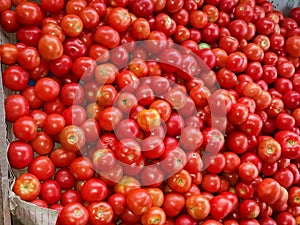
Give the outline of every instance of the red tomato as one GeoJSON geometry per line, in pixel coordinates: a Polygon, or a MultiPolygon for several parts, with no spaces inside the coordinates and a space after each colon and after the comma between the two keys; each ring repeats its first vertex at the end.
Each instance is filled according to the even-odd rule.
{"type": "Polygon", "coordinates": [[[87,209],[89,213],[89,222],[91,225],[95,225],[100,223],[103,224],[111,224],[113,220],[114,216],[114,213],[112,208],[110,204],[102,201],[103,202],[95,202],[91,204],[87,207],[87,209]]]}
{"type": "Polygon", "coordinates": [[[89,217],[89,213],[87,209],[82,205],[79,203],[75,202],[73,203],[69,203],[65,205],[60,214],[60,220],[62,224],[63,225],[83,225],[87,224],[89,217]]]}
{"type": "Polygon", "coordinates": [[[186,199],[186,209],[189,215],[195,219],[198,220],[202,220],[206,218],[209,214],[211,210],[210,204],[208,199],[203,195],[199,194],[194,194],[196,195],[192,195],[186,199]]]}
{"type": "Polygon", "coordinates": [[[37,198],[40,193],[41,189],[41,184],[38,178],[32,174],[28,173],[24,173],[17,177],[17,178],[13,186],[13,190],[15,194],[19,196],[22,200],[27,201],[31,201],[37,198]]]}

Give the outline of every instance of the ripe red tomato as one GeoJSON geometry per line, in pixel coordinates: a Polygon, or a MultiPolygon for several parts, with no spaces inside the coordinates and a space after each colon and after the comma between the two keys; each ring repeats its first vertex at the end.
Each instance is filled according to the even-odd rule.
{"type": "Polygon", "coordinates": [[[210,212],[211,209],[209,201],[204,195],[198,194],[194,194],[196,195],[192,195],[186,199],[186,209],[189,215],[195,219],[198,220],[202,220],[207,217],[210,212]]]}
{"type": "Polygon", "coordinates": [[[143,189],[133,189],[135,190],[131,190],[127,195],[126,202],[128,208],[136,215],[141,215],[147,212],[151,208],[152,204],[152,200],[151,196],[149,192],[143,189]]]}
{"type": "Polygon", "coordinates": [[[45,180],[41,185],[41,190],[39,196],[42,200],[44,200],[47,204],[51,205],[56,203],[60,200],[61,196],[61,190],[59,185],[57,181],[53,180],[45,180]]]}
{"type": "Polygon", "coordinates": [[[38,49],[41,56],[46,60],[53,60],[58,58],[62,56],[63,54],[64,48],[62,44],[62,41],[56,36],[48,34],[44,34],[40,39],[38,45],[38,49]]]}
{"type": "Polygon", "coordinates": [[[81,195],[82,199],[86,201],[91,203],[94,202],[98,202],[104,200],[107,196],[108,192],[107,185],[101,179],[95,178],[90,178],[84,183],[81,189],[81,195]]]}
{"type": "Polygon", "coordinates": [[[28,171],[28,172],[34,175],[40,180],[42,181],[50,179],[54,174],[55,172],[55,167],[53,163],[49,157],[45,156],[38,156],[29,164],[28,171]]]}
{"type": "Polygon", "coordinates": [[[184,209],[185,205],[185,198],[180,194],[171,192],[166,194],[165,193],[164,200],[162,207],[168,217],[175,217],[180,214],[180,212],[184,209]]]}
{"type": "Polygon", "coordinates": [[[75,224],[79,225],[83,225],[87,224],[89,217],[89,213],[87,209],[81,204],[76,202],[72,203],[69,203],[65,205],[60,213],[60,220],[62,224],[63,225],[71,225],[71,224],[75,225],[75,224]]]}

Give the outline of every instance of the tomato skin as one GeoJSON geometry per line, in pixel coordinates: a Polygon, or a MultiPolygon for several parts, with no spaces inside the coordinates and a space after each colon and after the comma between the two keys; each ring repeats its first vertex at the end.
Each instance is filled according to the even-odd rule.
{"type": "Polygon", "coordinates": [[[12,32],[17,32],[20,26],[20,24],[17,19],[17,15],[16,11],[8,9],[6,10],[5,10],[1,13],[0,22],[2,28],[7,32],[14,33],[12,32]]]}
{"type": "Polygon", "coordinates": [[[278,141],[282,149],[282,156],[287,158],[294,159],[298,158],[300,153],[299,152],[300,144],[299,146],[300,140],[299,142],[299,137],[295,132],[291,131],[280,131],[275,134],[275,140],[278,141]]]}
{"type": "Polygon", "coordinates": [[[17,14],[17,18],[20,23],[24,25],[36,25],[40,24],[44,16],[42,11],[40,5],[34,2],[20,2],[16,7],[15,11],[16,11],[17,14]]]}
{"type": "Polygon", "coordinates": [[[89,178],[84,184],[81,189],[81,196],[83,199],[84,200],[88,202],[98,202],[103,200],[107,197],[108,193],[107,184],[106,186],[105,182],[100,179],[96,178],[89,178]]]}
{"type": "Polygon", "coordinates": [[[285,51],[290,55],[294,57],[299,57],[300,55],[300,51],[298,47],[299,45],[300,40],[300,36],[298,35],[294,35],[296,36],[292,36],[287,39],[285,43],[285,51]]]}
{"type": "Polygon", "coordinates": [[[171,192],[166,194],[165,193],[164,200],[162,207],[168,217],[175,217],[180,214],[180,212],[184,209],[185,205],[185,198],[180,194],[171,192]]]}
{"type": "Polygon", "coordinates": [[[67,150],[76,152],[77,151],[84,147],[86,141],[85,134],[83,130],[83,129],[78,126],[74,125],[69,125],[65,127],[64,127],[59,134],[59,139],[62,146],[64,148],[67,150]]]}
{"type": "Polygon", "coordinates": [[[257,194],[259,198],[269,204],[273,204],[274,203],[279,199],[280,195],[280,185],[277,181],[272,178],[265,178],[263,181],[258,184],[257,189],[257,194]]]}
{"type": "Polygon", "coordinates": [[[89,218],[89,214],[88,211],[82,204],[74,202],[75,203],[69,203],[65,205],[60,214],[60,220],[62,225],[83,225],[87,224],[89,218]]]}
{"type": "Polygon", "coordinates": [[[152,225],[156,224],[158,225],[162,225],[166,223],[166,215],[162,208],[156,207],[151,207],[147,212],[142,215],[141,219],[141,223],[144,225],[152,225]]]}
{"type": "Polygon", "coordinates": [[[110,195],[108,199],[108,202],[109,204],[112,208],[115,215],[119,215],[123,214],[126,208],[126,199],[124,195],[119,193],[115,193],[111,195],[110,195]]]}
{"type": "Polygon", "coordinates": [[[106,202],[102,201],[103,202],[95,202],[91,204],[87,207],[89,214],[89,222],[91,225],[95,225],[100,223],[103,224],[111,224],[112,220],[113,222],[114,215],[112,207],[106,202]],[[101,216],[98,215],[101,214],[101,216]]]}
{"type": "Polygon", "coordinates": [[[94,174],[94,170],[92,164],[92,163],[88,158],[82,157],[78,157],[72,161],[70,165],[70,169],[76,179],[82,181],[87,180],[93,176],[94,174]]]}
{"type": "Polygon", "coordinates": [[[15,136],[19,139],[23,141],[30,141],[34,139],[36,137],[37,133],[37,126],[35,121],[32,117],[28,116],[22,116],[17,119],[13,125],[13,131],[15,136]]]}
{"type": "Polygon", "coordinates": [[[48,34],[44,34],[40,39],[38,45],[38,49],[40,53],[41,56],[46,60],[53,60],[58,58],[62,56],[63,54],[63,46],[61,41],[58,37],[48,34]]]}
{"type": "Polygon", "coordinates": [[[211,209],[210,208],[210,213],[215,219],[220,220],[226,217],[233,209],[233,205],[231,201],[227,198],[224,196],[219,195],[214,197],[209,201],[211,209]]]}
{"type": "Polygon", "coordinates": [[[33,158],[33,150],[31,146],[26,142],[25,142],[17,140],[12,142],[11,142],[8,147],[7,153],[9,162],[12,168],[18,169],[22,169],[26,167],[32,162],[33,158]]]}
{"type": "Polygon", "coordinates": [[[9,67],[3,72],[2,77],[4,86],[13,91],[21,91],[25,89],[29,81],[29,74],[26,70],[21,67],[17,65],[14,65],[9,67]]]}
{"type": "Polygon", "coordinates": [[[55,174],[54,178],[58,183],[59,184],[61,189],[63,190],[67,190],[70,189],[75,186],[75,184],[76,180],[74,176],[70,170],[71,169],[65,168],[60,168],[55,174]]]}
{"type": "Polygon", "coordinates": [[[204,195],[200,194],[194,194],[196,195],[192,195],[186,199],[186,209],[189,215],[195,219],[198,220],[202,220],[208,216],[210,212],[211,208],[209,202],[209,201],[204,195]]]}
{"type": "Polygon", "coordinates": [[[105,46],[110,49],[117,47],[120,41],[120,36],[118,32],[114,29],[108,26],[104,26],[97,28],[94,34],[94,39],[96,43],[99,43],[105,46]]]}
{"type": "Polygon", "coordinates": [[[38,156],[33,159],[33,161],[29,164],[28,168],[28,172],[34,174],[38,179],[42,181],[50,179],[54,174],[55,172],[55,167],[53,163],[49,157],[45,156],[38,156]]]}
{"type": "Polygon", "coordinates": [[[126,199],[127,207],[136,215],[141,215],[147,212],[151,208],[152,204],[152,199],[150,194],[146,190],[140,189],[134,189],[129,192],[126,199]]]}
{"type": "Polygon", "coordinates": [[[41,190],[41,184],[37,177],[32,174],[28,173],[23,173],[25,174],[21,174],[16,180],[13,187],[13,190],[22,200],[27,201],[31,201],[37,198],[41,190]]]}
{"type": "Polygon", "coordinates": [[[46,180],[41,184],[41,188],[40,195],[39,195],[42,200],[46,201],[49,205],[57,203],[60,200],[61,196],[61,190],[59,185],[57,181],[53,180],[46,180]]]}
{"type": "Polygon", "coordinates": [[[10,122],[14,122],[20,117],[29,115],[29,107],[30,109],[29,101],[22,95],[16,94],[12,94],[14,95],[10,95],[5,99],[4,103],[5,111],[5,116],[6,120],[10,122]]]}
{"type": "Polygon", "coordinates": [[[42,0],[41,3],[41,7],[45,10],[51,13],[54,13],[59,11],[62,10],[65,4],[65,0],[53,0],[49,1],[45,0],[42,0]]]}
{"type": "Polygon", "coordinates": [[[265,162],[269,163],[273,163],[279,160],[279,159],[281,155],[281,147],[280,145],[275,139],[272,138],[264,140],[258,143],[258,154],[261,159],[265,162]]]}

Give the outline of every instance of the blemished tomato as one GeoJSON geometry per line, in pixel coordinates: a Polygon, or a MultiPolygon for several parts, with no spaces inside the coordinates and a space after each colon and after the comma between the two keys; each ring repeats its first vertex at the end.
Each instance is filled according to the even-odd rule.
{"type": "Polygon", "coordinates": [[[91,204],[87,207],[89,214],[89,222],[91,225],[95,225],[100,223],[103,224],[111,224],[113,220],[114,216],[114,213],[112,208],[110,204],[106,202],[102,201],[103,202],[95,202],[91,204]]]}
{"type": "Polygon", "coordinates": [[[31,201],[37,198],[41,190],[41,184],[38,178],[32,174],[28,173],[24,173],[17,177],[13,187],[13,190],[22,200],[27,201],[31,201]]]}

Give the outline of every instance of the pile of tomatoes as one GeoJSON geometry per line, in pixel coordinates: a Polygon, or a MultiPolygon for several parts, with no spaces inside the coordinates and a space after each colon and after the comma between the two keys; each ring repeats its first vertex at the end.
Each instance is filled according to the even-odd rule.
{"type": "Polygon", "coordinates": [[[39,206],[58,211],[57,225],[115,224],[128,225],[140,224],[145,225],[220,225],[297,225],[300,221],[300,8],[293,8],[287,18],[267,0],[42,0],[38,3],[24,0],[0,0],[0,22],[3,32],[16,34],[17,43],[3,43],[0,47],[0,60],[6,67],[2,74],[3,85],[9,92],[4,101],[6,117],[15,137],[8,146],[7,155],[11,167],[22,172],[13,185],[13,192],[23,200],[39,206]]]}

